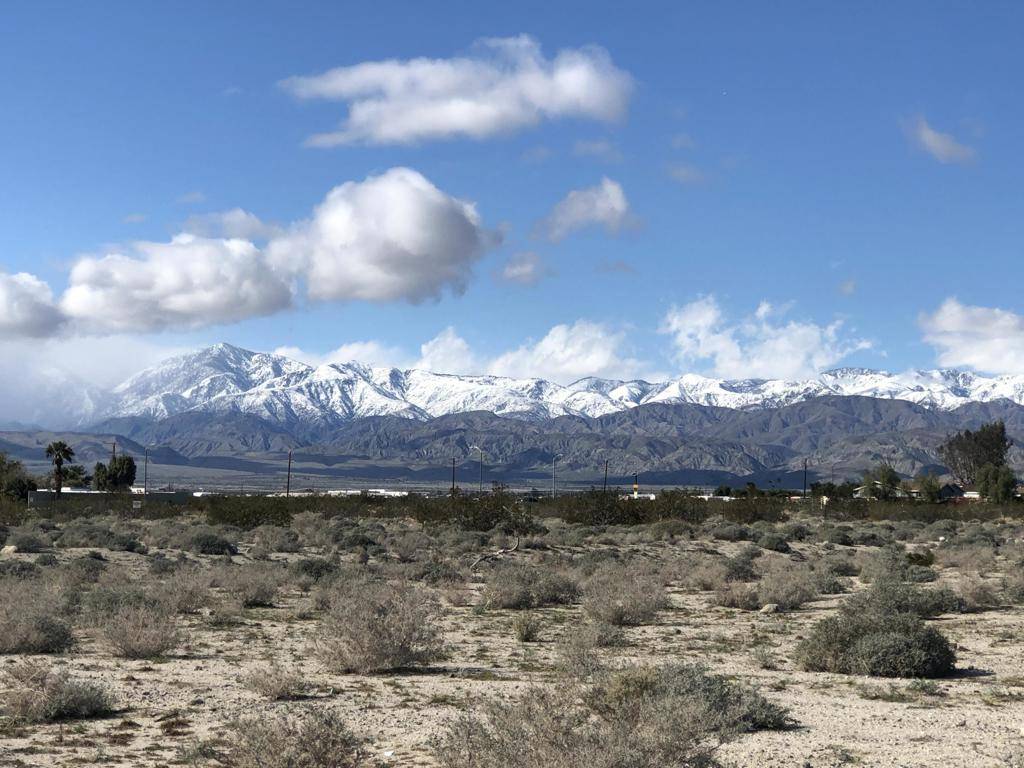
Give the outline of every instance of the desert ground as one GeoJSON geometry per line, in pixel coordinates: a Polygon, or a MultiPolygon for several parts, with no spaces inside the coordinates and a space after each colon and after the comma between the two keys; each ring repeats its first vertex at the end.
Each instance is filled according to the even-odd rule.
{"type": "Polygon", "coordinates": [[[587,526],[543,518],[533,532],[467,531],[450,524],[420,524],[411,519],[296,514],[288,526],[211,526],[199,515],[136,521],[110,515],[64,520],[33,517],[0,530],[0,766],[445,766],[705,765],[748,766],[1024,766],[1024,526],[1012,519],[836,522],[795,510],[783,522],[742,524],[713,517],[698,524],[672,520],[633,526],[587,526]],[[854,620],[878,614],[874,646],[815,634],[823,620],[848,614],[854,620]],[[944,637],[956,663],[943,656],[934,636],[944,637]],[[909,615],[906,643],[896,625],[909,615]]]}

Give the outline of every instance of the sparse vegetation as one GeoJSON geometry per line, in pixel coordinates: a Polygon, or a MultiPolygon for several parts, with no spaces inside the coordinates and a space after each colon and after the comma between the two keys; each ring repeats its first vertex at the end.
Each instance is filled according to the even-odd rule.
{"type": "Polygon", "coordinates": [[[225,749],[218,756],[218,762],[230,768],[356,768],[367,764],[361,742],[352,733],[344,721],[337,714],[316,707],[301,713],[286,712],[270,717],[248,717],[234,721],[228,727],[225,749]]]}
{"type": "Polygon", "coordinates": [[[104,686],[71,677],[66,670],[56,669],[41,663],[25,661],[6,670],[6,679],[0,693],[0,713],[18,720],[30,723],[49,722],[97,717],[108,715],[114,710],[113,697],[104,686]]]}

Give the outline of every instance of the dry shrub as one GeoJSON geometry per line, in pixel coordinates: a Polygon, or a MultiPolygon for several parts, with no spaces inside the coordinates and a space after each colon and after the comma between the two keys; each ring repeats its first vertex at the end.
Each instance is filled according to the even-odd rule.
{"type": "Polygon", "coordinates": [[[817,596],[816,581],[815,574],[808,568],[795,566],[790,562],[771,564],[763,575],[757,589],[758,600],[761,605],[775,604],[782,611],[797,609],[817,596]]]}
{"type": "Polygon", "coordinates": [[[656,575],[636,567],[614,566],[605,566],[587,580],[583,608],[587,615],[594,620],[617,626],[636,626],[652,622],[658,611],[669,606],[664,586],[656,575]]]}
{"type": "Polygon", "coordinates": [[[999,597],[995,589],[989,584],[977,577],[970,577],[963,580],[959,588],[959,611],[966,613],[982,612],[998,607],[1000,603],[999,597]]]}
{"type": "Polygon", "coordinates": [[[318,655],[329,668],[336,671],[366,673],[427,664],[444,656],[444,651],[438,624],[438,606],[428,594],[416,588],[371,582],[350,582],[336,588],[321,623],[317,644],[318,655]]]}
{"type": "Polygon", "coordinates": [[[4,579],[0,584],[0,654],[31,654],[60,653],[72,647],[75,642],[71,626],[65,616],[67,608],[64,598],[59,589],[53,585],[32,580],[4,579]]]}
{"type": "Polygon", "coordinates": [[[275,662],[267,666],[254,668],[245,673],[241,676],[240,681],[244,687],[272,701],[289,700],[301,697],[307,687],[301,674],[298,670],[285,668],[275,662]]]}
{"type": "Polygon", "coordinates": [[[715,593],[714,602],[718,605],[725,607],[751,611],[756,610],[761,607],[757,586],[738,582],[729,582],[720,587],[715,593]]]}
{"type": "Polygon", "coordinates": [[[212,585],[223,589],[226,594],[240,601],[245,608],[262,607],[272,607],[282,580],[282,573],[272,565],[255,564],[244,566],[229,565],[215,571],[212,580],[212,585]]]}
{"type": "Polygon", "coordinates": [[[226,751],[217,761],[229,768],[355,768],[367,764],[360,742],[337,714],[321,709],[312,709],[299,714],[288,712],[269,717],[262,716],[236,720],[229,725],[226,737],[226,751]]]}
{"type": "Polygon", "coordinates": [[[483,602],[486,607],[522,610],[552,605],[561,605],[575,602],[579,597],[579,586],[572,578],[559,570],[550,567],[519,565],[505,565],[494,569],[488,577],[486,586],[483,593],[483,602]]]}
{"type": "Polygon", "coordinates": [[[443,768],[480,768],[491,765],[506,768],[586,768],[605,767],[654,768],[658,766],[712,766],[716,746],[750,730],[790,727],[787,713],[758,694],[698,668],[672,664],[659,669],[637,668],[602,674],[591,688],[566,683],[555,688],[531,687],[518,701],[491,700],[483,706],[481,716],[466,715],[454,721],[435,745],[435,755],[443,768]]]}
{"type": "Polygon", "coordinates": [[[978,544],[960,546],[942,547],[937,550],[937,557],[939,564],[945,567],[953,567],[964,573],[972,573],[982,577],[996,570],[996,556],[992,547],[978,544]]]}
{"type": "Polygon", "coordinates": [[[106,688],[93,683],[74,679],[64,670],[58,670],[37,662],[25,661],[7,670],[7,685],[2,694],[2,712],[7,716],[30,723],[47,722],[103,716],[112,712],[114,707],[112,697],[106,688]]]}
{"type": "Polygon", "coordinates": [[[175,615],[165,604],[151,603],[143,606],[125,606],[110,615],[101,630],[102,636],[118,656],[130,659],[150,659],[164,656],[179,644],[181,638],[175,615]]]}
{"type": "Polygon", "coordinates": [[[211,579],[210,575],[195,567],[183,567],[177,569],[153,588],[152,593],[156,600],[165,604],[174,612],[180,614],[195,614],[209,603],[211,579]]]}

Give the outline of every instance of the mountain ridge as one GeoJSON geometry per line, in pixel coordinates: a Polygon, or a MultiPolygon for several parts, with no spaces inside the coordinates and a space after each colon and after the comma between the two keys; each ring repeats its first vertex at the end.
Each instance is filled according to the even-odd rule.
{"type": "Polygon", "coordinates": [[[1024,405],[1024,376],[988,376],[951,369],[913,370],[898,374],[861,368],[839,368],[824,372],[816,378],[799,380],[759,379],[725,380],[689,373],[665,382],[585,377],[564,386],[544,379],[439,373],[415,368],[376,367],[356,362],[309,365],[278,354],[255,352],[224,343],[173,358],[138,373],[113,389],[107,408],[96,421],[127,417],[165,418],[189,411],[214,414],[247,413],[290,428],[297,424],[334,427],[353,419],[386,415],[423,421],[443,415],[481,410],[528,420],[543,420],[565,415],[596,417],[654,403],[689,403],[742,410],[772,409],[824,396],[858,396],[904,400],[932,409],[951,410],[968,403],[1005,399],[1024,405]]]}

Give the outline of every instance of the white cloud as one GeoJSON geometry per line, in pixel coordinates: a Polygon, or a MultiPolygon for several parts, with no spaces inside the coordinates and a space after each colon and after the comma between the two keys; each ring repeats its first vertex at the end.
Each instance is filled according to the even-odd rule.
{"type": "Polygon", "coordinates": [[[56,427],[95,423],[104,404],[102,392],[142,369],[186,350],[131,336],[117,336],[100,338],[57,337],[45,339],[22,339],[0,338],[0,355],[6,360],[17,361],[17,375],[0,376],[0,421],[56,427]]]}
{"type": "Polygon", "coordinates": [[[46,283],[29,274],[0,275],[0,332],[10,335],[46,336],[64,324],[70,334],[102,334],[183,328],[192,329],[271,314],[290,307],[304,287],[306,297],[319,301],[421,301],[439,298],[446,289],[461,294],[471,278],[474,263],[501,238],[499,233],[484,229],[473,204],[446,195],[416,171],[397,167],[380,175],[335,187],[309,218],[286,229],[267,224],[242,209],[191,217],[184,231],[167,242],[139,241],[101,256],[88,255],[77,259],[70,272],[67,289],[57,302],[46,283]],[[260,248],[253,240],[267,240],[260,248]]]}
{"type": "Polygon", "coordinates": [[[593,157],[608,162],[619,162],[623,159],[620,151],[613,143],[607,140],[579,140],[574,145],[573,150],[573,154],[579,157],[593,157]]]}
{"type": "Polygon", "coordinates": [[[296,347],[280,347],[274,352],[314,365],[325,363],[354,361],[379,366],[417,369],[450,374],[488,374],[518,378],[542,378],[566,384],[588,376],[627,378],[637,376],[642,364],[624,353],[626,337],[624,332],[613,330],[601,323],[579,320],[574,323],[553,326],[539,342],[531,340],[516,348],[494,356],[480,355],[451,325],[420,346],[418,357],[396,347],[391,347],[375,341],[362,341],[344,345],[337,350],[322,355],[308,352],[296,347]]]}
{"type": "Polygon", "coordinates": [[[479,372],[482,366],[466,341],[458,335],[453,327],[449,326],[431,340],[420,346],[420,359],[413,364],[415,368],[443,373],[470,374],[479,372]]]}
{"type": "Polygon", "coordinates": [[[561,50],[552,60],[544,57],[537,41],[527,35],[478,41],[472,56],[447,59],[386,60],[336,68],[320,74],[286,79],[280,85],[298,98],[342,101],[348,104],[348,115],[338,130],[311,136],[308,145],[325,147],[356,143],[401,144],[463,136],[480,139],[529,127],[549,118],[581,117],[610,122],[623,116],[633,87],[631,75],[615,67],[605,50],[595,47],[561,50]]]}
{"type": "Polygon", "coordinates": [[[312,353],[295,346],[283,346],[275,349],[273,353],[314,366],[327,365],[338,363],[358,362],[366,365],[388,367],[394,366],[405,367],[407,360],[405,353],[398,347],[390,346],[374,340],[353,342],[341,345],[335,349],[323,354],[312,353]]]}
{"type": "Polygon", "coordinates": [[[625,334],[600,323],[579,320],[574,323],[556,325],[539,341],[526,343],[516,349],[500,355],[489,363],[487,371],[493,374],[521,378],[539,377],[562,383],[569,383],[588,376],[627,378],[633,377],[641,364],[624,354],[625,334]]]}
{"type": "Polygon", "coordinates": [[[575,231],[594,225],[601,225],[610,233],[615,233],[630,221],[630,207],[622,188],[617,182],[606,177],[596,186],[572,191],[554,207],[551,213],[541,224],[541,229],[551,241],[558,241],[575,231]]]}
{"type": "Polygon", "coordinates": [[[679,307],[673,307],[665,316],[660,331],[673,337],[675,357],[681,365],[709,362],[712,374],[729,379],[766,378],[797,379],[811,377],[835,364],[852,353],[872,347],[869,341],[844,337],[841,320],[823,326],[805,321],[785,321],[782,317],[787,310],[762,301],[753,316],[738,322],[731,322],[726,318],[714,296],[706,296],[679,307]]]}
{"type": "Polygon", "coordinates": [[[123,222],[127,224],[133,224],[140,223],[144,222],[147,218],[146,214],[140,213],[133,213],[127,215],[123,217],[123,222]]]}
{"type": "Polygon", "coordinates": [[[905,126],[908,135],[914,144],[940,162],[946,164],[954,163],[963,164],[971,162],[976,154],[974,148],[960,143],[952,135],[940,132],[931,127],[924,117],[919,117],[905,126]]]}
{"type": "Polygon", "coordinates": [[[925,314],[919,319],[925,341],[937,349],[939,363],[944,366],[966,366],[985,372],[997,374],[1024,374],[1024,316],[1005,309],[966,305],[953,298],[947,298],[932,315],[925,314]]]}
{"type": "Polygon", "coordinates": [[[523,285],[533,285],[553,274],[553,270],[547,266],[541,257],[533,252],[523,252],[509,258],[500,271],[500,276],[502,280],[523,285]]]}
{"type": "Polygon", "coordinates": [[[315,300],[420,301],[439,298],[445,289],[461,294],[470,279],[473,265],[497,239],[497,234],[484,229],[473,204],[446,195],[416,171],[396,167],[380,175],[334,188],[316,209],[311,219],[293,226],[286,235],[271,241],[266,250],[273,266],[304,276],[309,297],[315,300]]]}
{"type": "Polygon", "coordinates": [[[698,184],[704,182],[707,178],[705,173],[695,166],[683,164],[676,164],[669,167],[668,173],[671,178],[680,183],[685,184],[698,184]]]}
{"type": "Polygon", "coordinates": [[[188,218],[183,226],[185,232],[205,237],[239,238],[256,241],[266,240],[281,234],[282,230],[279,226],[264,222],[254,214],[238,207],[226,211],[192,215],[188,218]]]}
{"type": "Polygon", "coordinates": [[[850,296],[857,292],[857,282],[853,279],[849,279],[842,282],[839,287],[840,293],[847,296],[850,296]]]}
{"type": "Polygon", "coordinates": [[[46,283],[33,275],[26,273],[7,274],[0,272],[0,337],[38,337],[50,335],[60,327],[63,321],[62,315],[55,303],[51,289],[46,283]]]}
{"type": "Polygon", "coordinates": [[[291,305],[292,293],[288,282],[268,266],[262,252],[247,240],[202,238],[189,234],[179,234],[168,243],[140,242],[134,244],[131,255],[116,253],[80,259],[71,270],[68,287],[59,305],[81,331],[94,333],[133,332],[171,328],[196,328],[213,324],[228,323],[281,310],[291,305]]]}
{"type": "Polygon", "coordinates": [[[672,137],[671,142],[670,142],[673,149],[681,150],[684,149],[693,149],[696,147],[696,143],[691,136],[685,133],[678,133],[672,137]]]}

